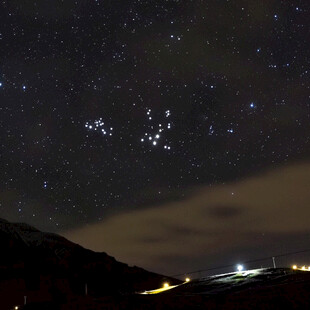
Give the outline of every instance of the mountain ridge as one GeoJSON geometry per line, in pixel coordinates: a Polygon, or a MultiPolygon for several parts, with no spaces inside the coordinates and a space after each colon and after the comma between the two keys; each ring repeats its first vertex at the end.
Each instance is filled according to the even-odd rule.
{"type": "Polygon", "coordinates": [[[118,294],[131,294],[137,291],[159,287],[168,279],[172,283],[178,283],[179,281],[143,269],[136,266],[131,267],[124,263],[118,261],[113,257],[104,252],[94,252],[70,241],[63,237],[54,233],[45,233],[25,223],[11,223],[4,219],[0,219],[0,243],[2,255],[0,255],[0,298],[7,300],[9,304],[18,296],[18,300],[22,300],[23,296],[27,296],[34,301],[44,301],[55,300],[60,302],[73,296],[81,296],[86,294],[96,297],[108,296],[118,294]]]}

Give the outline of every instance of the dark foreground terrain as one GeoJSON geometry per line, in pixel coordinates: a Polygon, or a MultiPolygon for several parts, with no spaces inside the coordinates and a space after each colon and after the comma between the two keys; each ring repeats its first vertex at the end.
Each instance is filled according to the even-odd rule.
{"type": "Polygon", "coordinates": [[[117,295],[98,298],[94,298],[90,296],[73,296],[65,303],[61,305],[53,304],[37,304],[29,305],[22,309],[53,309],[57,310],[78,309],[125,309],[139,310],[146,309],[259,309],[310,309],[310,272],[300,271],[294,271],[289,269],[280,268],[276,269],[262,269],[240,273],[236,273],[216,276],[192,281],[188,283],[182,284],[175,288],[159,294],[151,295],[132,294],[126,295],[117,295]]]}
{"type": "Polygon", "coordinates": [[[134,309],[138,310],[147,309],[254,309],[310,309],[310,272],[296,271],[280,268],[278,269],[266,269],[256,270],[252,272],[238,273],[213,277],[192,281],[160,294],[152,295],[139,295],[107,297],[105,298],[94,300],[90,298],[82,298],[69,305],[64,305],[59,309],[134,309]]]}
{"type": "Polygon", "coordinates": [[[20,309],[61,310],[74,309],[79,310],[116,309],[132,309],[136,310],[153,309],[310,309],[310,271],[293,270],[288,268],[266,269],[260,269],[220,275],[194,280],[186,283],[118,262],[112,257],[104,253],[97,253],[83,248],[58,235],[42,232],[26,224],[8,222],[0,219],[0,310],[14,309],[16,305],[20,309]],[[159,294],[140,294],[148,290],[160,288],[166,281],[176,286],[159,294]],[[23,306],[25,297],[28,303],[23,306]]]}
{"type": "MultiPolygon", "coordinates": [[[[16,306],[24,304],[25,295],[29,305],[24,309],[31,309],[30,304],[33,304],[32,308],[44,310],[52,309],[57,310],[62,305],[84,304],[78,309],[88,309],[85,303],[93,305],[95,300],[99,300],[108,296],[118,296],[131,295],[143,289],[150,289],[161,286],[164,281],[176,284],[180,281],[147,271],[136,266],[132,267],[118,261],[105,253],[99,253],[91,251],[71,242],[56,234],[42,232],[24,223],[11,223],[0,218],[0,310],[12,309],[16,306]],[[84,297],[86,294],[92,297],[84,297]]],[[[72,309],[71,308],[66,305],[64,309],[72,309]]]]}

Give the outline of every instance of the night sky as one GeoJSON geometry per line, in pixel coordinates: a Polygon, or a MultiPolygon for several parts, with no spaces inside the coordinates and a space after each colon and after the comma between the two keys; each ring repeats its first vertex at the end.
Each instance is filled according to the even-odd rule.
{"type": "MultiPolygon", "coordinates": [[[[271,182],[270,188],[278,189],[282,181],[278,169],[289,169],[293,175],[300,167],[296,162],[308,163],[310,152],[310,82],[310,38],[309,25],[310,3],[306,1],[178,0],[121,1],[103,0],[75,1],[71,0],[35,1],[5,0],[0,2],[0,166],[0,217],[13,221],[26,222],[46,231],[59,232],[70,231],[93,225],[102,225],[125,214],[140,214],[172,204],[181,210],[192,197],[208,191],[216,195],[225,188],[231,200],[238,196],[239,192],[230,186],[256,177],[265,180],[261,173],[275,173],[277,182],[271,182]]],[[[241,213],[226,206],[233,202],[225,198],[225,206],[216,204],[207,209],[215,216],[228,219],[241,213]]],[[[192,204],[189,203],[183,219],[190,217],[192,204]]],[[[264,203],[256,211],[264,213],[264,203]]],[[[232,227],[224,222],[218,227],[232,227]]],[[[211,202],[205,197],[206,208],[211,202]]],[[[262,227],[258,234],[265,234],[262,227]]],[[[109,233],[112,242],[114,233],[109,233]]],[[[107,250],[104,243],[101,250],[107,250]]]]}

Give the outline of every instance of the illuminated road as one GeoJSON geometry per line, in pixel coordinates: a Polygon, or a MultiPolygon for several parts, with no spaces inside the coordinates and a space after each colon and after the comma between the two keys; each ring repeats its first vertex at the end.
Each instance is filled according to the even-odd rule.
{"type": "Polygon", "coordinates": [[[146,291],[140,294],[148,295],[149,294],[156,294],[161,293],[165,291],[170,290],[179,286],[182,285],[182,284],[178,285],[172,286],[163,287],[158,289],[147,291],[146,291]]]}
{"type": "Polygon", "coordinates": [[[184,283],[182,283],[178,285],[170,286],[169,283],[164,283],[163,287],[158,289],[146,291],[140,294],[146,295],[153,294],[158,294],[172,289],[178,287],[187,283],[191,281],[190,280],[189,278],[186,278],[184,283]]]}

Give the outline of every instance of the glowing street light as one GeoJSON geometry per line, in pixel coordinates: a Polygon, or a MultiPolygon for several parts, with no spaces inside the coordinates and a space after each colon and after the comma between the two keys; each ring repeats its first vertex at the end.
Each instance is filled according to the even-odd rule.
{"type": "Polygon", "coordinates": [[[243,265],[239,265],[241,264],[237,265],[237,269],[240,273],[244,268],[243,265]]]}
{"type": "Polygon", "coordinates": [[[185,280],[187,282],[191,281],[189,280],[191,279],[187,277],[185,280]]]}
{"type": "Polygon", "coordinates": [[[304,266],[300,269],[305,270],[306,270],[306,267],[304,266]]]}
{"type": "Polygon", "coordinates": [[[297,265],[293,265],[292,268],[294,270],[298,269],[297,268],[297,265]]]}
{"type": "Polygon", "coordinates": [[[164,283],[164,288],[168,288],[169,287],[169,283],[164,283]]]}

